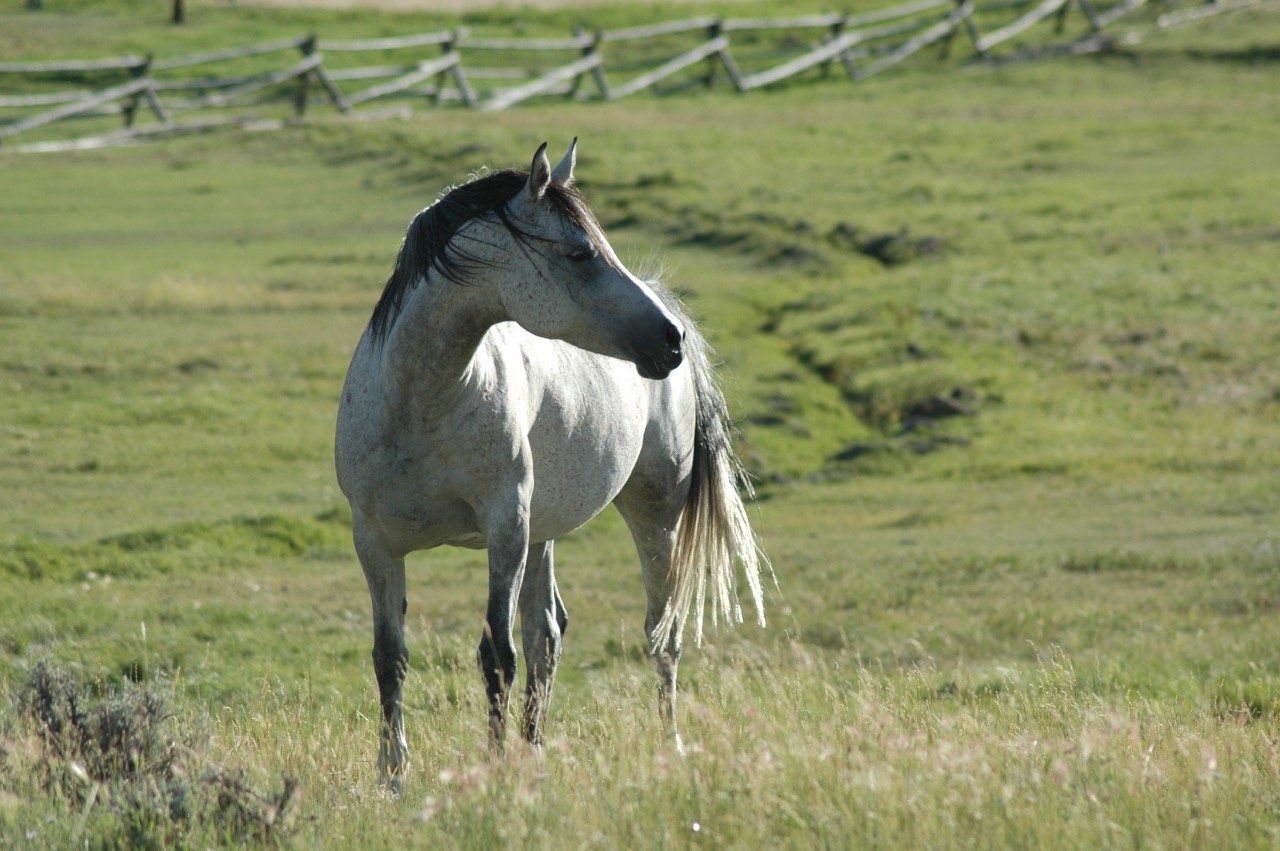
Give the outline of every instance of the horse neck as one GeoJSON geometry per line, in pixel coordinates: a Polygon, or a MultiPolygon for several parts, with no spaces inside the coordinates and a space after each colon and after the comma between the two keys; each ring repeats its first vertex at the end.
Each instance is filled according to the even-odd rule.
{"type": "Polygon", "coordinates": [[[383,374],[392,398],[414,406],[448,406],[464,386],[476,352],[487,330],[504,318],[489,287],[480,282],[461,284],[446,279],[432,269],[420,281],[407,298],[385,342],[383,352],[383,374]]]}

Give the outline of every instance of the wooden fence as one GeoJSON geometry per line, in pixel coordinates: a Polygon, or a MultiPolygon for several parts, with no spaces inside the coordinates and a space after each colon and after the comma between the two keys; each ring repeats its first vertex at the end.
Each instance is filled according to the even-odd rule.
{"type": "MultiPolygon", "coordinates": [[[[344,114],[373,101],[410,96],[490,111],[506,109],[535,97],[558,96],[613,101],[645,91],[726,82],[741,93],[773,85],[813,72],[825,78],[837,67],[854,83],[873,76],[938,43],[944,56],[956,35],[963,32],[979,59],[994,59],[992,51],[1052,17],[1056,34],[1063,32],[1068,11],[1074,7],[1084,16],[1087,33],[1070,41],[1038,46],[1048,55],[1092,52],[1115,44],[1102,31],[1148,1],[1123,0],[1102,9],[1095,0],[914,0],[902,5],[863,14],[823,14],[773,19],[727,19],[704,17],[548,39],[476,38],[466,31],[435,32],[392,38],[333,40],[308,36],[208,53],[164,59],[128,57],[101,60],[0,64],[0,109],[20,112],[19,117],[0,121],[0,143],[19,134],[71,118],[110,114],[123,116],[124,129],[80,141],[45,143],[45,147],[92,147],[149,135],[193,131],[245,119],[185,120],[181,117],[198,110],[258,106],[270,97],[292,96],[293,111],[300,117],[317,96],[344,114]],[[104,82],[92,88],[49,89],[47,81],[70,77],[104,82]],[[190,68],[217,65],[241,72],[190,78],[190,68]],[[135,122],[143,106],[156,120],[147,127],[135,122]],[[362,56],[400,60],[382,65],[360,64],[362,56]],[[23,93],[4,94],[4,82],[12,80],[23,93]],[[253,62],[269,64],[245,73],[253,62]],[[514,68],[511,57],[526,64],[514,68]]],[[[1172,26],[1259,4],[1265,0],[1221,0],[1168,12],[1156,20],[1159,27],[1172,26]]]]}

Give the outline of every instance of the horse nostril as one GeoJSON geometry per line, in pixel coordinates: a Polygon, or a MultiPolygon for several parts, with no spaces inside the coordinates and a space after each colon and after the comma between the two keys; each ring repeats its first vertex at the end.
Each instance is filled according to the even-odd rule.
{"type": "Polygon", "coordinates": [[[678,349],[681,345],[684,339],[684,330],[673,323],[668,323],[665,332],[666,341],[672,349],[678,349]]]}

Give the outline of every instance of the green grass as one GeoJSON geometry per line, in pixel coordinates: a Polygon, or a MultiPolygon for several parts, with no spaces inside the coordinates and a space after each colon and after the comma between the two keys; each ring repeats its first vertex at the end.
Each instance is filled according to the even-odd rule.
{"type": "MultiPolygon", "coordinates": [[[[1269,848],[1280,842],[1276,741],[1280,733],[1280,535],[1280,375],[1277,120],[1271,12],[1246,12],[1158,37],[1121,54],[984,72],[922,61],[858,86],[833,80],[738,96],[721,90],[598,105],[549,102],[494,115],[449,109],[403,122],[344,123],[325,116],[269,134],[231,133],[121,150],[43,157],[0,151],[0,647],[5,706],[23,692],[27,666],[48,658],[100,697],[147,687],[171,703],[165,735],[184,746],[181,778],[161,759],[153,776],[192,795],[194,820],[176,824],[141,806],[131,781],[105,781],[98,798],[16,709],[0,723],[0,844],[222,846],[247,837],[220,805],[233,773],[268,799],[295,777],[304,792],[297,823],[260,841],[303,847],[631,846],[1269,848]],[[612,511],[556,546],[571,623],[545,753],[488,757],[473,651],[487,593],[482,553],[442,550],[410,557],[407,709],[414,770],[400,802],[375,793],[376,712],[367,599],[331,468],[331,437],[341,376],[411,216],[478,165],[524,165],[539,142],[581,136],[580,182],[622,254],[636,265],[659,253],[725,363],[726,387],[762,497],[751,513],[779,574],[765,631],[716,632],[683,662],[685,758],[661,744],[644,646],[640,581],[623,523],[612,511]]],[[[340,25],[352,35],[436,28],[428,19],[198,7],[192,50],[340,25]]],[[[138,50],[117,7],[67,9],[81,56],[138,50]]],[[[57,52],[37,37],[50,18],[8,12],[0,26],[38,56],[57,52]]],[[[524,16],[534,32],[565,26],[568,13],[524,16]]]]}

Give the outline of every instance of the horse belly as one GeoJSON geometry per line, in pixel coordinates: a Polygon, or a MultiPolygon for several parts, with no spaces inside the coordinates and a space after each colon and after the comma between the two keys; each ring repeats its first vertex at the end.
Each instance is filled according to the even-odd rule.
{"type": "MultiPolygon", "coordinates": [[[[529,508],[531,541],[553,540],[587,523],[610,503],[627,481],[630,467],[625,470],[616,455],[601,459],[594,458],[595,453],[573,453],[579,464],[561,464],[571,453],[549,457],[544,454],[542,463],[535,462],[534,488],[529,508]]],[[[399,549],[410,551],[445,545],[469,548],[485,548],[489,544],[471,501],[451,488],[440,490],[432,487],[431,475],[414,479],[388,483],[380,491],[375,511],[383,528],[399,549]]]]}
{"type": "Polygon", "coordinates": [[[624,470],[617,463],[618,457],[608,459],[611,463],[602,466],[594,463],[597,459],[581,457],[582,464],[563,467],[553,463],[535,464],[535,478],[530,510],[530,536],[532,541],[553,540],[585,524],[611,503],[625,484],[638,451],[630,457],[631,464],[624,470]]]}

